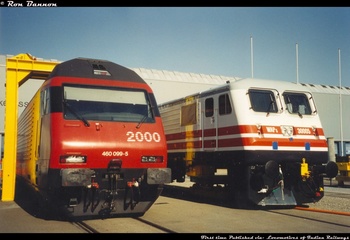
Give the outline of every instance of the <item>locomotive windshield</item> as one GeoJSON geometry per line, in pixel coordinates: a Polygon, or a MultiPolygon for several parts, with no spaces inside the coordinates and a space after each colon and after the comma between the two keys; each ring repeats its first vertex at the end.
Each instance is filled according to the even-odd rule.
{"type": "Polygon", "coordinates": [[[63,87],[64,97],[64,108],[63,110],[65,119],[78,119],[83,121],[85,125],[89,125],[88,120],[135,122],[154,122],[154,119],[150,102],[146,91],[137,89],[121,88],[98,88],[90,86],[75,86],[67,85],[63,87]]]}
{"type": "Polygon", "coordinates": [[[299,116],[306,115],[311,115],[312,112],[311,109],[309,101],[306,95],[302,93],[298,93],[284,92],[283,95],[285,103],[287,107],[288,112],[292,114],[298,114],[299,116]]]}
{"type": "Polygon", "coordinates": [[[269,113],[271,112],[276,113],[279,111],[278,110],[275,97],[274,92],[269,90],[262,90],[250,89],[248,93],[249,93],[250,100],[252,109],[257,112],[264,112],[269,113]]]}

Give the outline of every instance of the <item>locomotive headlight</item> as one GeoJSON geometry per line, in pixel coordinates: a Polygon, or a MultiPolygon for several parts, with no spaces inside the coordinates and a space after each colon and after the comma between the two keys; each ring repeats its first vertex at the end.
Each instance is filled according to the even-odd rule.
{"type": "Polygon", "coordinates": [[[142,156],[141,158],[141,162],[144,163],[162,163],[163,161],[163,156],[142,156]]]}
{"type": "Polygon", "coordinates": [[[60,157],[60,163],[86,163],[87,158],[86,156],[74,155],[63,155],[61,156],[60,157]]]}

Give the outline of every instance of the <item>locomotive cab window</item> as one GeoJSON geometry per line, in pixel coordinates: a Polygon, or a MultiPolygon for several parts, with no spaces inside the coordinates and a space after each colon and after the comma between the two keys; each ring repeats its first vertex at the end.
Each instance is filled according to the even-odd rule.
{"type": "Polygon", "coordinates": [[[270,90],[264,90],[250,89],[248,92],[251,104],[251,108],[255,111],[258,112],[273,113],[277,113],[278,109],[274,92],[270,90]]]}
{"type": "Polygon", "coordinates": [[[41,116],[45,115],[49,113],[50,113],[50,97],[49,90],[48,88],[44,90],[41,93],[41,106],[40,110],[41,112],[41,116]]]}
{"type": "Polygon", "coordinates": [[[205,117],[212,117],[214,112],[214,102],[213,98],[208,98],[206,99],[205,100],[205,117]]]}
{"type": "Polygon", "coordinates": [[[305,115],[311,115],[312,111],[311,108],[310,103],[307,96],[303,93],[296,93],[288,92],[284,92],[283,95],[284,101],[286,105],[288,112],[292,114],[305,115]]]}
{"type": "Polygon", "coordinates": [[[64,86],[64,115],[65,119],[78,119],[83,121],[87,124],[85,121],[91,120],[112,121],[137,122],[154,122],[153,113],[147,92],[135,89],[109,88],[97,88],[90,86],[89,87],[83,86],[64,86]]]}
{"type": "Polygon", "coordinates": [[[232,109],[230,101],[229,96],[228,94],[223,94],[225,95],[220,95],[219,98],[219,114],[222,115],[226,115],[231,113],[232,111],[232,109]]]}

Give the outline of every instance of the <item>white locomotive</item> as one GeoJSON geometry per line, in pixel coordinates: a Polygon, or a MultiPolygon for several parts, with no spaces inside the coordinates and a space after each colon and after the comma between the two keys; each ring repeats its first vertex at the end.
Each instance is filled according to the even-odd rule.
{"type": "Polygon", "coordinates": [[[298,205],[320,200],[324,195],[323,176],[334,178],[338,172],[338,166],[333,162],[328,162],[328,147],[326,139],[312,94],[299,84],[289,82],[258,79],[241,79],[212,89],[159,105],[167,140],[168,154],[168,165],[172,170],[172,181],[183,182],[187,174],[197,187],[211,187],[222,185],[229,190],[229,196],[238,203],[250,203],[258,205],[298,205]]]}

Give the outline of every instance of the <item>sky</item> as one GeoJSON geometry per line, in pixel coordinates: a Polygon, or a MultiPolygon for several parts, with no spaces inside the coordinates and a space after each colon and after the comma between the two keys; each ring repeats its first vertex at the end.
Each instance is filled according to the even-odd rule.
{"type": "Polygon", "coordinates": [[[79,57],[95,58],[111,61],[130,68],[141,68],[206,74],[245,78],[253,77],[255,78],[317,84],[350,86],[350,7],[237,7],[60,7],[54,8],[0,7],[0,55],[15,55],[27,52],[38,58],[64,61],[79,57]]]}

